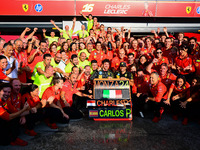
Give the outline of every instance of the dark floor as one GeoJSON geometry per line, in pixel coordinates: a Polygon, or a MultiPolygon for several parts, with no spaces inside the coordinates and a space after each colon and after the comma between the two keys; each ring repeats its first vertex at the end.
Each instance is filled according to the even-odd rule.
{"type": "Polygon", "coordinates": [[[38,124],[35,130],[39,134],[35,137],[31,137],[23,134],[19,137],[28,141],[29,145],[25,147],[13,146],[0,146],[0,150],[28,149],[26,150],[39,149],[37,150],[45,149],[52,150],[50,149],[58,150],[56,149],[63,150],[102,150],[143,150],[200,150],[200,126],[196,121],[192,121],[186,126],[181,125],[181,118],[177,121],[172,120],[172,118],[168,115],[164,114],[161,121],[158,123],[153,123],[151,120],[151,116],[145,118],[135,117],[132,122],[96,122],[92,120],[85,118],[81,120],[74,122],[70,122],[69,125],[59,125],[59,130],[54,130],[50,129],[43,123],[38,124]]]}

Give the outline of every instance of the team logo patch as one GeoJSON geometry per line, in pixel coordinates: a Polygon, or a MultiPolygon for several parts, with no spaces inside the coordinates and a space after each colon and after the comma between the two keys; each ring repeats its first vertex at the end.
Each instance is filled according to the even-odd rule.
{"type": "Polygon", "coordinates": [[[29,7],[28,4],[22,4],[22,9],[23,7],[24,12],[27,12],[29,7]]]}
{"type": "Polygon", "coordinates": [[[41,12],[43,10],[43,6],[40,4],[36,4],[35,7],[35,11],[37,12],[41,12]]]}
{"type": "Polygon", "coordinates": [[[186,12],[188,15],[191,11],[191,6],[187,6],[186,8],[186,12]]]}

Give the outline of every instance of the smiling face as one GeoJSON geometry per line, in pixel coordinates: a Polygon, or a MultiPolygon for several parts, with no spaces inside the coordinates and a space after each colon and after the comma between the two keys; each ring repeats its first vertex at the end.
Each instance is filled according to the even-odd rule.
{"type": "Polygon", "coordinates": [[[3,94],[2,99],[3,101],[7,101],[11,94],[11,87],[4,87],[3,90],[3,94]]]}
{"type": "Polygon", "coordinates": [[[157,84],[158,80],[158,76],[154,73],[153,72],[150,76],[150,83],[153,85],[157,84]]]}
{"type": "Polygon", "coordinates": [[[37,97],[39,94],[39,88],[36,88],[34,91],[30,92],[31,96],[33,97],[37,97]]]}
{"type": "Polygon", "coordinates": [[[144,57],[146,56],[142,56],[139,60],[141,64],[143,64],[148,60],[144,57]]]}
{"type": "Polygon", "coordinates": [[[86,55],[83,51],[80,56],[80,59],[82,62],[86,60],[86,55]]]}
{"type": "Polygon", "coordinates": [[[2,99],[4,94],[3,88],[1,91],[0,89],[0,99],[2,99]]]}
{"type": "Polygon", "coordinates": [[[0,67],[1,69],[5,69],[7,66],[7,59],[5,58],[6,59],[1,59],[0,62],[0,67]]]}
{"type": "Polygon", "coordinates": [[[160,69],[160,73],[161,75],[165,75],[167,73],[168,69],[167,67],[162,65],[160,69]]]}
{"type": "Polygon", "coordinates": [[[5,56],[10,57],[12,56],[13,52],[13,46],[9,45],[5,48],[4,52],[5,56]]]}
{"type": "Polygon", "coordinates": [[[51,57],[46,57],[44,60],[44,64],[46,65],[50,65],[51,59],[51,57]]]}
{"type": "Polygon", "coordinates": [[[12,82],[13,92],[13,93],[18,94],[20,92],[21,88],[21,82],[19,80],[15,80],[12,82]]]}
{"type": "Polygon", "coordinates": [[[18,41],[17,40],[15,44],[15,48],[19,53],[21,51],[23,46],[23,42],[19,40],[18,41]]]}
{"type": "Polygon", "coordinates": [[[105,62],[103,65],[104,70],[107,71],[109,69],[110,65],[110,63],[109,62],[105,62]]]}
{"type": "Polygon", "coordinates": [[[75,84],[77,79],[77,75],[73,74],[71,74],[70,78],[70,82],[72,83],[73,86],[75,84]]]}
{"type": "Polygon", "coordinates": [[[162,50],[160,49],[159,48],[156,52],[156,54],[157,58],[161,58],[162,56],[162,50]]]}

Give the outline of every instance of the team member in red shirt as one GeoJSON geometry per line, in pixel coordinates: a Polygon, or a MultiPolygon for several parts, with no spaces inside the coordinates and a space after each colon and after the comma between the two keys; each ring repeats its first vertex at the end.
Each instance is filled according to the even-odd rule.
{"type": "Polygon", "coordinates": [[[151,71],[152,69],[157,71],[158,72],[159,72],[161,64],[164,63],[166,63],[168,66],[169,63],[168,58],[161,55],[163,54],[163,53],[161,49],[159,48],[155,51],[156,53],[156,58],[154,58],[152,62],[147,66],[147,71],[151,73],[151,71]]]}
{"type": "Polygon", "coordinates": [[[131,50],[134,55],[134,58],[138,58],[138,41],[136,39],[132,41],[131,44],[131,50]]]}
{"type": "Polygon", "coordinates": [[[172,47],[172,39],[168,37],[165,39],[165,47],[162,48],[163,56],[169,58],[172,47]]]}
{"type": "Polygon", "coordinates": [[[127,70],[130,71],[131,71],[131,66],[136,65],[135,62],[135,58],[133,53],[130,53],[126,56],[128,56],[127,66],[127,70]]]}
{"type": "Polygon", "coordinates": [[[144,74],[143,70],[141,69],[139,69],[135,72],[137,72],[135,77],[134,80],[134,85],[132,87],[132,97],[133,107],[133,111],[137,116],[139,112],[141,113],[143,112],[143,108],[145,103],[145,99],[146,99],[149,87],[149,75],[144,74]]]}
{"type": "MultiPolygon", "coordinates": [[[[77,119],[82,118],[82,113],[77,109],[81,109],[83,107],[82,104],[83,99],[78,99],[78,101],[76,102],[73,101],[73,94],[75,94],[81,97],[85,97],[92,98],[92,95],[88,95],[81,92],[77,90],[75,86],[76,82],[76,76],[75,74],[71,74],[69,78],[69,80],[66,80],[63,85],[61,93],[62,105],[64,112],[68,114],[70,119],[77,119]]],[[[87,103],[84,100],[85,104],[87,103]]]]}
{"type": "Polygon", "coordinates": [[[70,44],[69,58],[72,58],[70,57],[74,54],[78,55],[79,51],[79,49],[77,49],[77,43],[73,42],[70,44]]]}
{"type": "Polygon", "coordinates": [[[154,72],[152,74],[151,72],[150,79],[150,93],[151,93],[146,99],[146,103],[147,101],[148,106],[150,106],[150,108],[153,108],[155,114],[154,115],[154,119],[151,121],[155,122],[159,122],[159,121],[161,118],[162,113],[164,109],[163,108],[165,105],[167,97],[167,89],[165,85],[160,81],[159,82],[159,77],[158,73],[154,72]]]}
{"type": "Polygon", "coordinates": [[[99,42],[97,42],[96,45],[96,50],[92,51],[89,57],[89,61],[91,62],[93,60],[97,60],[99,68],[102,64],[102,59],[103,61],[106,57],[105,53],[102,51],[101,43],[99,42]]]}
{"type": "Polygon", "coordinates": [[[167,103],[170,103],[172,108],[173,115],[173,119],[176,120],[178,120],[178,114],[180,107],[180,103],[182,100],[183,102],[185,98],[189,96],[189,90],[187,90],[190,86],[190,85],[186,80],[184,76],[180,75],[181,76],[178,76],[175,82],[176,83],[172,83],[169,90],[167,101],[167,103]]]}
{"type": "Polygon", "coordinates": [[[14,145],[25,146],[28,144],[27,142],[22,140],[19,137],[18,139],[19,131],[19,116],[28,109],[29,109],[29,107],[28,103],[25,103],[24,107],[19,111],[16,110],[15,107],[13,107],[10,100],[11,88],[10,84],[6,83],[0,85],[0,126],[1,124],[0,131],[0,145],[7,145],[9,144],[14,145]]]}
{"type": "Polygon", "coordinates": [[[84,69],[80,75],[79,74],[80,77],[78,79],[78,83],[77,88],[79,88],[79,89],[84,91],[88,91],[90,89],[88,89],[91,83],[90,82],[90,78],[91,74],[90,76],[91,69],[89,65],[86,65],[84,69]]]}
{"type": "Polygon", "coordinates": [[[19,67],[20,71],[18,73],[18,77],[22,83],[26,83],[27,82],[27,78],[26,73],[29,72],[30,72],[30,68],[28,67],[27,54],[26,50],[23,50],[22,47],[23,43],[21,39],[16,39],[14,43],[15,43],[14,56],[18,61],[19,65],[20,63],[19,67]]]}
{"type": "Polygon", "coordinates": [[[200,53],[199,46],[197,42],[197,39],[195,37],[191,37],[189,40],[190,54],[192,55],[192,59],[193,57],[194,59],[198,57],[200,53]]]}
{"type": "MultiPolygon", "coordinates": [[[[47,54],[47,47],[48,47],[46,42],[45,40],[41,40],[38,48],[37,49],[31,50],[31,52],[28,58],[28,65],[31,69],[31,72],[33,72],[35,65],[39,62],[43,61],[43,56],[46,52],[47,54]]],[[[33,42],[32,40],[29,44],[30,48],[32,49],[32,42],[33,42]]]]}
{"type": "Polygon", "coordinates": [[[177,78],[175,74],[174,76],[173,72],[172,74],[168,68],[168,65],[166,63],[162,63],[160,69],[159,73],[160,79],[163,84],[166,84],[164,85],[168,88],[166,89],[169,89],[172,83],[175,82],[176,78],[177,78]]]}
{"type": "Polygon", "coordinates": [[[145,53],[145,55],[150,53],[153,54],[155,50],[155,48],[152,43],[153,39],[152,41],[152,38],[148,37],[145,39],[145,45],[146,47],[141,49],[141,52],[142,50],[144,55],[145,53]]]}
{"type": "Polygon", "coordinates": [[[185,45],[181,45],[180,50],[180,56],[177,56],[175,59],[175,66],[173,66],[173,69],[176,69],[177,73],[177,74],[182,75],[184,75],[186,78],[187,81],[191,76],[191,75],[195,70],[194,66],[192,62],[192,60],[188,55],[187,50],[188,52],[188,47],[185,45]]]}
{"type": "Polygon", "coordinates": [[[46,105],[45,109],[44,107],[45,114],[49,120],[46,120],[47,125],[51,128],[53,129],[57,129],[58,128],[55,122],[68,123],[69,121],[69,117],[63,110],[60,101],[60,94],[63,84],[63,79],[58,77],[54,77],[52,81],[53,85],[53,86],[47,88],[44,92],[42,98],[42,100],[46,100],[46,101],[51,97],[55,98],[54,99],[54,101],[50,104],[46,105]]]}
{"type": "Polygon", "coordinates": [[[119,70],[120,63],[123,62],[127,63],[127,56],[125,54],[125,50],[124,49],[120,49],[119,52],[119,56],[115,56],[112,61],[111,66],[113,72],[119,70]]]}
{"type": "Polygon", "coordinates": [[[146,71],[146,67],[147,67],[149,63],[147,57],[145,55],[141,55],[139,58],[137,65],[137,69],[143,69],[141,70],[146,71]]]}
{"type": "Polygon", "coordinates": [[[16,78],[17,79],[12,79],[10,83],[12,87],[11,102],[11,103],[18,111],[21,110],[22,106],[21,95],[20,91],[21,89],[21,84],[20,80],[16,78]]]}

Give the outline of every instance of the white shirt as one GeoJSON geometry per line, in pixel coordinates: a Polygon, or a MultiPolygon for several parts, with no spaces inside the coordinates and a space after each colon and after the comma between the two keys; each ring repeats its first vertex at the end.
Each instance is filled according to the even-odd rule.
{"type": "Polygon", "coordinates": [[[5,68],[3,73],[6,74],[6,70],[7,70],[11,68],[13,65],[14,59],[15,61],[15,66],[16,66],[14,70],[9,74],[7,76],[11,78],[18,78],[18,63],[17,59],[15,59],[12,55],[12,58],[11,56],[9,60],[7,56],[5,56],[7,59],[8,64],[6,68],[6,69],[5,68]]]}

